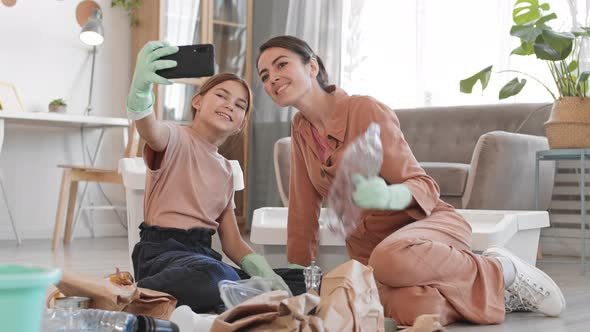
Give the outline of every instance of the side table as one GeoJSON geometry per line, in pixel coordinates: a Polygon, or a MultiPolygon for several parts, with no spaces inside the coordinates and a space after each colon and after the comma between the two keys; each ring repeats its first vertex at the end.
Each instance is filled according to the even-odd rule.
{"type": "Polygon", "coordinates": [[[586,275],[586,220],[585,197],[585,161],[590,159],[590,149],[558,149],[554,150],[542,150],[536,152],[535,173],[535,209],[539,210],[539,167],[540,161],[580,160],[580,175],[579,179],[580,195],[581,241],[581,258],[582,274],[586,275]]]}

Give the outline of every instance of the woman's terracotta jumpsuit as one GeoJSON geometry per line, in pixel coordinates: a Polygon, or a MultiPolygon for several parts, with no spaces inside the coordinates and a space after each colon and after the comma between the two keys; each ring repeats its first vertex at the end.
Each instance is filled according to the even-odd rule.
{"type": "Polygon", "coordinates": [[[288,262],[307,266],[315,256],[318,246],[318,220],[322,200],[326,198],[346,146],[364,132],[372,121],[380,125],[384,157],[380,175],[389,184],[403,183],[409,187],[416,203],[403,211],[364,210],[361,223],[346,241],[350,257],[373,267],[385,315],[404,325],[411,325],[418,314],[439,313],[443,324],[464,320],[480,324],[501,323],[504,319],[504,284],[501,266],[498,261],[474,254],[470,251],[471,229],[468,223],[448,204],[441,200],[438,185],[418,164],[402,134],[397,117],[391,109],[371,97],[363,96],[349,96],[340,88],[333,92],[337,100],[334,112],[324,137],[314,136],[311,123],[300,113],[295,116],[292,127],[292,146],[288,225],[288,262]]]}

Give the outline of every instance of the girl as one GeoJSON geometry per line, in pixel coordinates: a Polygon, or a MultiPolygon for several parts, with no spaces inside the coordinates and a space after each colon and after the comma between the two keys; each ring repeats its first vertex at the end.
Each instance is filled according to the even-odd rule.
{"type": "Polygon", "coordinates": [[[242,239],[239,233],[234,212],[234,189],[231,167],[228,161],[218,153],[217,149],[229,136],[237,134],[244,128],[251,105],[251,92],[246,82],[234,74],[224,73],[211,77],[192,98],[194,120],[190,126],[182,127],[178,125],[157,121],[153,113],[153,83],[172,84],[156,74],[156,70],[175,67],[176,61],[157,59],[177,52],[178,48],[163,42],[148,42],[139,53],[132,84],[127,100],[127,112],[130,119],[135,120],[139,134],[146,142],[143,156],[148,169],[146,183],[144,203],[144,221],[140,227],[141,241],[135,246],[132,256],[138,286],[165,292],[177,297],[178,305],[188,304],[194,312],[222,311],[222,304],[217,285],[220,280],[237,280],[251,276],[267,277],[273,279],[273,287],[288,290],[287,285],[270,267],[263,257],[256,254],[242,239]],[[211,236],[218,231],[224,253],[244,270],[246,274],[220,261],[222,256],[211,248],[211,236]]]}
{"type": "Polygon", "coordinates": [[[439,313],[444,325],[460,320],[465,320],[480,324],[500,323],[504,320],[505,310],[535,310],[550,316],[558,316],[565,309],[565,300],[559,288],[546,274],[501,248],[488,249],[482,256],[470,252],[471,227],[451,206],[439,199],[439,186],[418,164],[403,136],[395,113],[384,104],[368,96],[350,96],[329,83],[322,61],[304,41],[290,36],[281,36],[270,39],[259,48],[257,71],[267,93],[279,106],[293,106],[299,110],[292,122],[292,148],[288,216],[288,259],[292,266],[307,265],[314,259],[318,245],[318,220],[321,203],[328,193],[346,146],[364,132],[371,122],[380,124],[384,158],[379,176],[367,179],[356,175],[353,180],[356,185],[353,200],[363,211],[359,225],[345,241],[350,257],[372,267],[386,315],[405,325],[412,325],[418,314],[439,313]],[[504,289],[509,295],[505,302],[504,289]]]}

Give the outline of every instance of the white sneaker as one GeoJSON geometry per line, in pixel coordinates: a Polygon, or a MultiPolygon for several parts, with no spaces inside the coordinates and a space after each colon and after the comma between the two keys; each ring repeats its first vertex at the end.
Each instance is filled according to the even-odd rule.
{"type": "Polygon", "coordinates": [[[525,262],[504,248],[493,247],[483,252],[483,256],[492,257],[504,257],[510,259],[515,268],[515,279],[511,286],[506,288],[507,293],[505,305],[507,312],[518,311],[537,311],[549,316],[558,316],[565,310],[566,304],[565,299],[560,289],[554,281],[545,273],[539,269],[525,262]]]}

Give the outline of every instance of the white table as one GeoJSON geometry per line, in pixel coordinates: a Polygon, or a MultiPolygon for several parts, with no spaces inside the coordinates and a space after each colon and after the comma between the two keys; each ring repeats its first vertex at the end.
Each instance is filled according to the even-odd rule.
{"type": "Polygon", "coordinates": [[[87,116],[79,114],[53,113],[45,112],[31,112],[9,111],[0,111],[0,120],[5,120],[11,123],[17,124],[34,125],[73,127],[99,128],[116,127],[129,127],[129,120],[125,118],[91,116],[87,116]]]}
{"type": "MultiPolygon", "coordinates": [[[[95,162],[103,141],[105,130],[111,128],[119,128],[124,130],[124,136],[127,140],[127,131],[130,124],[129,120],[125,118],[93,116],[89,116],[77,114],[38,112],[32,112],[10,111],[2,110],[0,113],[0,150],[3,142],[5,121],[8,126],[8,124],[36,126],[61,127],[72,128],[80,128],[80,136],[82,145],[84,166],[94,166],[95,162]],[[101,131],[100,132],[93,154],[87,149],[85,131],[89,129],[101,131]],[[85,160],[88,155],[89,163],[85,160]]],[[[14,227],[17,243],[20,243],[20,239],[14,227]]],[[[87,190],[85,186],[84,192],[87,190]]]]}
{"type": "Polygon", "coordinates": [[[126,135],[129,124],[129,120],[126,118],[90,116],[75,114],[40,112],[1,111],[0,112],[0,130],[3,130],[4,122],[12,124],[60,127],[80,127],[84,161],[86,165],[86,154],[85,129],[100,129],[100,135],[95,149],[93,154],[89,155],[90,161],[89,166],[93,166],[102,143],[105,130],[108,128],[123,128],[126,135]]]}

